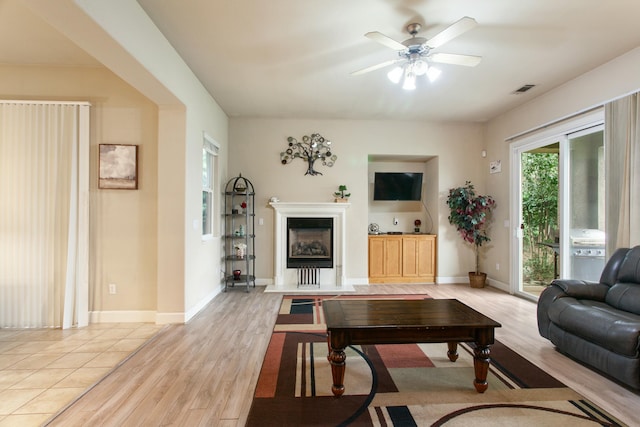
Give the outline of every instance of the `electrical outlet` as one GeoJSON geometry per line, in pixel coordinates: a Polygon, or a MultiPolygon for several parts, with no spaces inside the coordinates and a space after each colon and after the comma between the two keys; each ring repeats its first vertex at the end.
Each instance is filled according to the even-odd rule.
{"type": "Polygon", "coordinates": [[[500,264],[498,263],[496,263],[496,268],[495,268],[497,271],[500,270],[500,264]]]}
{"type": "Polygon", "coordinates": [[[393,218],[393,225],[396,226],[398,225],[398,220],[397,218],[393,218]]]}
{"type": "Polygon", "coordinates": [[[109,294],[115,294],[117,293],[116,284],[109,284],[108,286],[109,290],[109,294]]]}

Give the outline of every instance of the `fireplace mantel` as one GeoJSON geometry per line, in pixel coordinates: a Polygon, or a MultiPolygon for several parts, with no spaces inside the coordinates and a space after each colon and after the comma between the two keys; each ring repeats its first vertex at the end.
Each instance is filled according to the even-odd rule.
{"type": "Polygon", "coordinates": [[[268,204],[275,210],[274,225],[274,237],[275,241],[274,256],[274,284],[276,289],[281,289],[295,287],[297,283],[296,269],[288,269],[286,265],[287,247],[286,249],[287,217],[325,217],[334,219],[333,240],[334,267],[330,269],[321,269],[321,286],[324,290],[340,288],[346,283],[344,267],[346,263],[346,212],[350,205],[348,203],[294,202],[272,202],[268,204]]]}

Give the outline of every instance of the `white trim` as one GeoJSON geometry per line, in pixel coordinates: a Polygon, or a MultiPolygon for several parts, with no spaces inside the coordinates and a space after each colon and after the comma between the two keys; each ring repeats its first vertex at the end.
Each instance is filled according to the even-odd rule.
{"type": "Polygon", "coordinates": [[[288,202],[270,202],[269,205],[275,210],[274,221],[274,237],[275,241],[274,260],[274,283],[276,287],[282,287],[288,284],[295,283],[296,279],[295,269],[286,268],[286,248],[287,218],[291,216],[306,217],[329,217],[334,219],[333,242],[334,267],[323,272],[330,276],[328,283],[336,289],[348,283],[345,273],[347,247],[346,242],[346,212],[351,203],[288,202]]]}
{"type": "Polygon", "coordinates": [[[214,156],[217,156],[220,150],[220,144],[205,131],[203,133],[203,138],[205,142],[204,147],[206,149],[211,152],[214,156]]]}
{"type": "Polygon", "coordinates": [[[604,121],[604,108],[599,108],[595,111],[591,111],[587,114],[576,116],[575,119],[564,119],[553,124],[548,125],[520,134],[521,136],[508,137],[505,141],[513,145],[511,147],[522,147],[530,144],[537,147],[540,142],[547,140],[552,140],[567,134],[579,131],[583,129],[588,128],[604,121]]]}
{"type": "Polygon", "coordinates": [[[207,305],[221,292],[221,288],[219,287],[210,293],[206,297],[201,300],[193,307],[185,313],[185,322],[187,322],[200,312],[203,308],[207,305]]]}
{"type": "Polygon", "coordinates": [[[443,276],[437,276],[436,279],[436,283],[439,284],[451,284],[468,283],[469,281],[469,277],[467,276],[458,276],[460,277],[450,276],[447,277],[443,276]]]}
{"type": "MultiPolygon", "coordinates": [[[[202,149],[209,155],[211,155],[211,168],[208,186],[202,186],[202,191],[210,194],[210,216],[208,219],[210,223],[210,232],[205,234],[203,228],[201,231],[201,240],[204,242],[212,240],[216,236],[215,231],[217,228],[214,214],[215,208],[219,203],[219,199],[216,194],[215,188],[216,189],[218,182],[217,176],[218,176],[217,158],[220,150],[220,146],[207,132],[203,131],[203,138],[202,149]]],[[[204,169],[201,173],[201,177],[203,175],[204,169]]]]}
{"type": "Polygon", "coordinates": [[[91,324],[102,323],[156,323],[156,311],[127,311],[123,310],[121,311],[95,311],[89,312],[89,319],[91,324]]]}
{"type": "Polygon", "coordinates": [[[506,283],[505,283],[491,278],[487,278],[487,282],[490,286],[498,289],[504,292],[512,294],[510,285],[506,283]]]}
{"type": "MultiPolygon", "coordinates": [[[[520,257],[522,250],[522,234],[520,230],[521,219],[520,215],[521,197],[520,191],[521,185],[521,177],[520,158],[521,154],[532,149],[558,142],[561,144],[559,164],[562,171],[568,171],[568,158],[563,154],[566,150],[568,135],[599,126],[604,123],[604,108],[599,107],[585,110],[581,113],[563,118],[538,129],[521,133],[522,137],[512,137],[505,140],[510,146],[510,168],[509,193],[510,197],[509,220],[511,227],[511,234],[509,240],[510,283],[508,292],[520,295],[519,285],[522,281],[522,267],[520,257]]],[[[563,186],[564,179],[559,175],[560,186],[559,191],[560,208],[559,216],[568,210],[563,205],[568,189],[563,186]]],[[[568,231],[561,227],[560,242],[568,242],[568,231]]],[[[567,218],[560,218],[560,224],[567,223],[567,218]]]]}
{"type": "Polygon", "coordinates": [[[155,323],[159,325],[170,324],[181,324],[185,323],[185,313],[181,312],[175,313],[156,313],[155,319],[155,323]]]}

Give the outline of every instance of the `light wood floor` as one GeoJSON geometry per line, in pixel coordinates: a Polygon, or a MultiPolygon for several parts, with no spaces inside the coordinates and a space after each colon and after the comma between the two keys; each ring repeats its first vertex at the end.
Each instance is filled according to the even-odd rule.
{"type": "MultiPolygon", "coordinates": [[[[281,300],[280,294],[264,294],[259,287],[249,293],[234,290],[221,294],[188,324],[163,328],[150,342],[50,423],[55,426],[142,426],[176,425],[183,426],[244,426],[264,354],[281,300]]],[[[491,288],[472,289],[465,285],[384,285],[356,286],[357,292],[365,294],[426,293],[435,298],[457,298],[504,325],[496,331],[496,338],[586,397],[631,425],[640,425],[637,408],[640,404],[640,395],[613,382],[558,353],[549,342],[538,335],[536,321],[535,304],[491,288]]]]}

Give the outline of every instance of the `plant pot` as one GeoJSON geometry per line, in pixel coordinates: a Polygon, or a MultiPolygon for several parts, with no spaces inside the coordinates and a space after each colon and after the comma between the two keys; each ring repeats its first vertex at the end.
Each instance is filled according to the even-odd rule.
{"type": "Polygon", "coordinates": [[[335,202],[338,203],[348,203],[348,198],[335,198],[335,202]]]}
{"type": "Polygon", "coordinates": [[[468,273],[469,277],[470,287],[473,288],[482,288],[485,286],[487,274],[485,273],[481,273],[470,272],[468,273]]]}

